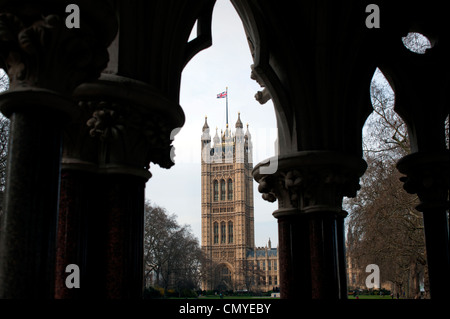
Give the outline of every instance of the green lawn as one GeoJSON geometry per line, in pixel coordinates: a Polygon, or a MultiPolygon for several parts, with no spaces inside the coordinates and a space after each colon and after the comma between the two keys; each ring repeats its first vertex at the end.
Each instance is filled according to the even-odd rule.
{"type": "MultiPolygon", "coordinates": [[[[278,298],[272,298],[269,296],[258,297],[250,296],[223,296],[223,299],[280,299],[278,298]]],[[[220,296],[216,295],[209,295],[207,296],[202,296],[197,299],[221,299],[220,296]]]]}
{"type": "MultiPolygon", "coordinates": [[[[272,298],[269,296],[260,297],[244,296],[223,296],[222,300],[223,299],[280,299],[278,298],[272,298]]],[[[376,299],[387,300],[391,300],[391,296],[387,296],[371,295],[359,295],[359,299],[370,299],[374,300],[376,299]]],[[[187,298],[181,297],[183,298],[172,297],[168,299],[199,299],[208,300],[217,299],[221,299],[220,296],[210,295],[206,296],[201,296],[197,298],[187,298]]],[[[349,294],[348,299],[349,300],[356,300],[356,298],[349,294]]]]}
{"type": "MultiPolygon", "coordinates": [[[[390,296],[386,296],[372,295],[358,295],[359,299],[381,299],[390,300],[391,298],[390,296]]],[[[356,298],[354,296],[350,295],[348,296],[348,300],[356,300],[356,298]]]]}
{"type": "MultiPolygon", "coordinates": [[[[255,297],[257,296],[223,296],[222,300],[223,299],[280,299],[278,298],[273,298],[269,296],[255,297]]],[[[378,299],[391,300],[391,297],[387,295],[383,296],[375,295],[358,295],[360,300],[361,299],[378,299]]],[[[172,297],[168,299],[201,299],[208,300],[217,299],[221,299],[219,295],[209,295],[205,296],[201,296],[197,298],[180,298],[172,297]]],[[[347,300],[356,300],[355,296],[349,295],[347,300]]]]}

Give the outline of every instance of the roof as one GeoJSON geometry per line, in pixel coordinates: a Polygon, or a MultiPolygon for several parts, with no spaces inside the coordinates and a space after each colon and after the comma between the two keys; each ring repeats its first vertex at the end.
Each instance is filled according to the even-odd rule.
{"type": "Polygon", "coordinates": [[[256,258],[267,257],[277,257],[277,248],[272,248],[270,249],[261,249],[251,250],[247,251],[247,253],[246,257],[255,257],[255,252],[256,254],[256,258]],[[266,257],[266,253],[267,251],[267,255],[266,257]]]}

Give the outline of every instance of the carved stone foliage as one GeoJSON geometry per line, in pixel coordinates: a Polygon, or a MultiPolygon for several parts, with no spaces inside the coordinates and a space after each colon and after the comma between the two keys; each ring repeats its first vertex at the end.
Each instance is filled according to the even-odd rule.
{"type": "MultiPolygon", "coordinates": [[[[110,138],[118,138],[120,133],[124,131],[123,118],[117,110],[116,112],[117,105],[113,103],[112,108],[108,108],[108,103],[103,101],[98,104],[99,109],[93,112],[92,116],[86,123],[90,129],[89,134],[93,137],[99,136],[101,140],[106,140],[110,138]]],[[[80,102],[80,106],[82,106],[84,102],[80,102]]]]}
{"type": "MultiPolygon", "coordinates": [[[[80,83],[98,78],[102,70],[106,67],[108,60],[107,47],[117,30],[117,22],[113,14],[108,16],[107,4],[102,2],[105,13],[97,23],[110,27],[109,35],[102,34],[90,23],[86,20],[82,20],[82,27],[78,29],[67,28],[65,24],[65,15],[59,8],[61,4],[56,5],[53,11],[46,8],[37,7],[37,4],[24,6],[20,9],[10,8],[2,9],[0,16],[0,48],[1,67],[5,68],[10,78],[10,90],[21,88],[43,88],[69,95],[80,83]]],[[[84,7],[83,15],[88,16],[90,8],[84,7]]]]}
{"type": "Polygon", "coordinates": [[[343,197],[354,197],[359,189],[359,178],[367,167],[363,160],[350,157],[346,161],[344,156],[330,152],[300,152],[288,157],[280,157],[278,160],[278,170],[273,174],[260,174],[261,163],[257,165],[252,173],[259,184],[258,190],[262,195],[263,199],[272,202],[279,200],[279,208],[293,208],[305,212],[311,212],[319,210],[340,211],[343,197]]]}
{"type": "Polygon", "coordinates": [[[150,161],[164,168],[170,168],[174,163],[174,152],[172,143],[175,134],[184,121],[184,116],[179,105],[173,105],[155,92],[146,84],[126,78],[110,75],[105,75],[98,81],[80,86],[75,93],[82,114],[65,133],[63,156],[63,163],[66,168],[71,167],[86,168],[106,173],[111,172],[132,174],[149,177],[150,161]]]}

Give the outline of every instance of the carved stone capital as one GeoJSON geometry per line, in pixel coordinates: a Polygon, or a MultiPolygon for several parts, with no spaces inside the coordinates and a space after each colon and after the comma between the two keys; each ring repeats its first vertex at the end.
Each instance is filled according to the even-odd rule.
{"type": "Polygon", "coordinates": [[[404,189],[411,194],[417,194],[420,200],[420,204],[415,209],[422,211],[431,208],[449,209],[448,193],[450,184],[449,179],[450,155],[448,150],[437,153],[423,152],[414,153],[404,157],[398,162],[397,167],[400,172],[407,175],[399,179],[404,183],[404,189]]]}
{"type": "Polygon", "coordinates": [[[142,82],[118,76],[104,74],[98,81],[81,85],[76,90],[74,96],[78,100],[82,115],[66,130],[65,135],[63,154],[63,168],[90,170],[102,173],[121,173],[141,176],[148,179],[151,175],[149,171],[150,161],[164,168],[170,168],[173,164],[173,148],[171,144],[175,134],[184,123],[184,114],[180,106],[165,98],[150,86],[142,82]]]}
{"type": "Polygon", "coordinates": [[[10,90],[29,88],[38,88],[52,90],[69,97],[75,87],[84,82],[96,79],[107,65],[108,59],[107,47],[117,31],[117,23],[116,18],[107,1],[100,1],[95,5],[90,5],[84,1],[80,2],[81,19],[80,28],[68,28],[65,23],[66,15],[64,8],[67,3],[63,1],[46,4],[31,2],[18,6],[11,1],[6,5],[2,3],[0,17],[0,41],[1,45],[0,56],[2,62],[1,66],[5,69],[10,79],[10,90]],[[103,14],[96,14],[94,10],[100,10],[103,14]],[[107,27],[110,31],[105,31],[107,27]]]}
{"type": "Polygon", "coordinates": [[[296,213],[310,213],[320,211],[342,212],[342,200],[344,196],[354,197],[359,189],[359,178],[364,172],[367,166],[363,159],[339,153],[320,151],[305,151],[278,157],[278,169],[272,174],[262,174],[261,169],[266,163],[259,163],[253,171],[253,176],[259,184],[258,189],[264,199],[273,202],[278,199],[280,209],[274,212],[274,216],[296,213]]]}

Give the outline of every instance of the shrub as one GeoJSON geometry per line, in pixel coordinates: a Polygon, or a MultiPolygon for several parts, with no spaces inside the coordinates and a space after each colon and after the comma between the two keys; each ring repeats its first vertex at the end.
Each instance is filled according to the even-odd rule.
{"type": "Polygon", "coordinates": [[[157,299],[162,297],[161,291],[152,287],[149,287],[144,290],[143,297],[145,299],[157,299]]]}

